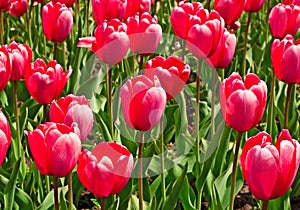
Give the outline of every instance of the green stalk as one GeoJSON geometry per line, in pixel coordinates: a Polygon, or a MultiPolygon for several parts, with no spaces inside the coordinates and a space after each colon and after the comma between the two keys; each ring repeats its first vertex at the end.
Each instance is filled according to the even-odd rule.
{"type": "Polygon", "coordinates": [[[287,129],[288,127],[288,119],[289,111],[290,101],[291,93],[293,85],[292,84],[288,84],[287,94],[286,99],[285,109],[284,124],[284,128],[287,129]]]}
{"type": "Polygon", "coordinates": [[[107,79],[107,91],[108,89],[107,98],[108,106],[109,124],[110,127],[109,128],[111,133],[112,140],[114,137],[114,129],[113,116],[113,112],[112,95],[112,70],[108,64],[107,65],[107,75],[106,73],[107,79]]]}
{"type": "Polygon", "coordinates": [[[45,123],[47,120],[47,104],[44,104],[43,107],[43,118],[42,123],[45,123]]]}
{"type": "Polygon", "coordinates": [[[54,60],[57,60],[57,52],[58,44],[55,40],[54,44],[53,57],[54,60]]]}
{"type": "Polygon", "coordinates": [[[160,147],[161,153],[161,165],[162,169],[161,180],[161,188],[163,203],[164,203],[166,199],[165,180],[165,173],[164,156],[164,136],[163,132],[164,132],[163,122],[161,120],[160,125],[161,134],[160,139],[161,143],[160,145],[161,149],[160,147]]]}
{"type": "Polygon", "coordinates": [[[90,34],[89,25],[89,20],[90,14],[89,10],[90,6],[90,0],[87,0],[86,11],[86,17],[87,31],[87,36],[91,35],[90,34]]]}
{"type": "Polygon", "coordinates": [[[72,210],[73,208],[73,192],[72,188],[73,190],[72,185],[72,173],[71,171],[68,175],[68,190],[69,206],[69,210],[72,210]]]}
{"type": "Polygon", "coordinates": [[[273,130],[274,116],[273,117],[274,113],[274,101],[275,93],[274,95],[275,85],[275,77],[274,73],[272,73],[272,77],[271,90],[269,102],[269,107],[268,120],[267,129],[268,133],[272,135],[273,134],[273,130]]]}
{"type": "Polygon", "coordinates": [[[143,68],[143,62],[144,56],[142,55],[140,55],[139,69],[141,71],[143,68]]]}
{"type": "Polygon", "coordinates": [[[54,202],[55,210],[59,210],[58,194],[58,177],[56,177],[54,176],[53,184],[54,190],[54,202]]]}
{"type": "Polygon", "coordinates": [[[207,9],[210,10],[210,0],[208,0],[206,6],[207,9]]]}
{"type": "Polygon", "coordinates": [[[17,139],[19,143],[21,140],[20,133],[20,129],[19,114],[18,105],[17,90],[17,82],[15,81],[13,81],[13,93],[14,101],[15,117],[16,123],[17,135],[17,139]]]}
{"type": "Polygon", "coordinates": [[[181,57],[182,61],[184,61],[186,50],[186,40],[182,39],[182,50],[181,57]]]}
{"type": "Polygon", "coordinates": [[[27,26],[28,32],[27,30],[28,34],[29,42],[29,46],[32,46],[32,42],[31,27],[31,15],[33,7],[34,1],[35,0],[31,0],[30,6],[29,8],[29,12],[27,22],[27,26]]]}
{"type": "Polygon", "coordinates": [[[249,12],[248,14],[247,27],[246,25],[245,38],[244,44],[243,55],[243,67],[242,76],[243,78],[246,74],[246,57],[247,49],[248,41],[249,27],[250,29],[251,15],[253,13],[249,12]]]}
{"type": "Polygon", "coordinates": [[[212,133],[211,132],[211,137],[212,139],[215,133],[215,117],[214,119],[215,111],[215,104],[216,96],[217,80],[218,76],[217,71],[216,73],[213,69],[212,72],[213,70],[213,78],[212,89],[212,93],[211,110],[211,127],[212,133]]]}
{"type": "Polygon", "coordinates": [[[100,204],[101,210],[105,210],[106,208],[106,197],[102,198],[101,199],[101,203],[100,204]]]}
{"type": "Polygon", "coordinates": [[[63,61],[64,59],[63,64],[65,72],[67,69],[67,62],[66,53],[66,49],[65,44],[67,43],[63,42],[62,43],[63,57],[63,61]]]}
{"type": "Polygon", "coordinates": [[[143,144],[143,131],[140,131],[139,135],[138,150],[138,183],[139,201],[139,210],[143,210],[143,167],[142,162],[143,144]]]}
{"type": "Polygon", "coordinates": [[[268,208],[268,200],[264,200],[262,204],[262,210],[267,210],[268,208]]]}
{"type": "Polygon", "coordinates": [[[236,182],[237,165],[238,161],[238,157],[239,151],[241,140],[243,134],[242,132],[238,132],[238,136],[237,137],[235,151],[234,155],[234,159],[232,171],[232,181],[231,185],[230,202],[230,209],[233,210],[234,210],[234,200],[235,196],[234,193],[236,182]]]}
{"type": "Polygon", "coordinates": [[[4,32],[3,23],[3,14],[4,13],[0,12],[0,41],[1,43],[0,44],[3,45],[4,44],[3,37],[4,32]]]}

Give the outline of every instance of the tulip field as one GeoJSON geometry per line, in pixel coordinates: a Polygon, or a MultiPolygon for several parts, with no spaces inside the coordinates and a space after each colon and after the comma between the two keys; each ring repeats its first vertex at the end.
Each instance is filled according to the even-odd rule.
{"type": "Polygon", "coordinates": [[[193,209],[228,210],[238,209],[293,210],[300,209],[300,30],[300,0],[222,0],[188,1],[162,0],[0,0],[0,209],[7,210],[89,209],[114,210],[154,210],[193,209]]]}

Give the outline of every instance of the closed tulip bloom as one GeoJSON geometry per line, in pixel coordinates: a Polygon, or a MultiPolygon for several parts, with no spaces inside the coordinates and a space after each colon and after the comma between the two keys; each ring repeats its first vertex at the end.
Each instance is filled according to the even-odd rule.
{"type": "Polygon", "coordinates": [[[289,5],[277,4],[277,5],[273,7],[270,13],[269,18],[270,26],[272,34],[275,38],[280,38],[280,39],[284,38],[287,34],[291,34],[293,36],[295,35],[300,26],[300,7],[296,5],[289,5]]]}
{"type": "Polygon", "coordinates": [[[127,126],[133,129],[144,131],[150,130],[156,126],[160,121],[166,105],[166,94],[164,90],[161,86],[158,79],[154,77],[154,82],[145,76],[138,76],[128,80],[121,88],[120,94],[121,98],[122,106],[122,110],[125,122],[126,122],[127,126]]]}
{"type": "Polygon", "coordinates": [[[27,10],[28,6],[28,1],[26,0],[13,0],[11,4],[11,6],[9,10],[10,15],[18,17],[22,16],[27,10]]]}
{"type": "Polygon", "coordinates": [[[82,47],[88,48],[92,51],[98,56],[99,60],[110,65],[111,66],[116,64],[120,62],[124,58],[128,51],[130,43],[127,33],[127,27],[125,23],[123,23],[117,19],[114,19],[110,21],[105,21],[101,24],[97,26],[94,33],[95,37],[84,37],[79,39],[77,46],[82,47]]]}
{"type": "Polygon", "coordinates": [[[9,10],[10,4],[11,4],[11,0],[0,0],[0,12],[4,12],[8,10],[9,10]]]}
{"type": "Polygon", "coordinates": [[[202,58],[210,57],[216,50],[219,44],[222,39],[224,32],[224,21],[222,17],[215,11],[212,11],[205,22],[196,19],[191,22],[195,22],[188,32],[187,43],[188,48],[191,53],[196,57],[199,59],[204,59],[202,58]]]}
{"type": "Polygon", "coordinates": [[[69,126],[71,126],[74,122],[77,123],[80,133],[80,139],[82,143],[85,139],[86,139],[90,132],[92,128],[94,120],[93,119],[93,113],[90,107],[89,101],[84,97],[86,96],[76,96],[71,94],[64,97],[63,97],[58,100],[53,102],[50,107],[49,118],[50,116],[50,121],[58,123],[63,123],[69,126]]]}
{"type": "Polygon", "coordinates": [[[126,185],[131,175],[133,168],[133,157],[126,147],[114,142],[101,142],[94,148],[92,152],[84,150],[79,157],[77,171],[79,179],[83,185],[97,197],[101,198],[106,197],[110,195],[119,193],[126,185]]]}
{"type": "Polygon", "coordinates": [[[299,40],[296,44],[294,40],[294,39],[291,35],[287,35],[281,42],[279,39],[274,40],[271,47],[271,55],[272,63],[275,75],[279,80],[289,84],[295,84],[300,83],[300,47],[299,40]]]}
{"type": "Polygon", "coordinates": [[[300,162],[300,145],[297,140],[292,139],[288,130],[282,130],[274,146],[271,137],[267,132],[261,132],[255,136],[248,139],[245,144],[240,159],[243,174],[252,194],[258,199],[263,200],[268,200],[277,198],[285,194],[291,186],[297,173],[300,162]]]}
{"type": "Polygon", "coordinates": [[[296,5],[300,5],[300,0],[283,0],[282,3],[286,5],[292,4],[296,5]]]}
{"type": "Polygon", "coordinates": [[[23,79],[25,70],[27,67],[30,62],[31,64],[32,58],[32,50],[28,45],[24,44],[18,44],[15,42],[11,42],[7,47],[7,49],[10,54],[11,58],[12,70],[10,78],[10,80],[15,81],[17,81],[23,79]]]}
{"type": "Polygon", "coordinates": [[[39,125],[34,131],[30,132],[26,131],[26,135],[28,136],[28,142],[30,149],[32,155],[37,168],[41,174],[46,175],[59,177],[63,177],[70,173],[78,160],[81,150],[81,143],[75,127],[70,127],[64,124],[59,124],[51,122],[47,122],[47,123],[39,125]]]}
{"type": "Polygon", "coordinates": [[[100,24],[101,23],[105,21],[103,20],[107,20],[116,19],[114,18],[121,20],[124,18],[125,13],[127,4],[127,0],[92,0],[92,9],[93,15],[96,25],[100,24]]]}
{"type": "Polygon", "coordinates": [[[264,2],[265,4],[265,0],[245,0],[245,4],[244,11],[247,12],[257,12],[262,9],[264,2]]]}
{"type": "Polygon", "coordinates": [[[222,113],[226,124],[235,130],[239,132],[244,132],[249,130],[255,126],[261,119],[265,110],[267,94],[267,87],[264,81],[260,80],[258,76],[254,74],[250,74],[246,75],[244,83],[241,77],[238,73],[232,73],[230,77],[222,81],[220,87],[220,100],[222,113]]]}
{"type": "Polygon", "coordinates": [[[162,37],[162,29],[160,25],[159,25],[156,17],[152,17],[148,12],[141,14],[141,17],[138,12],[135,16],[133,16],[128,18],[126,22],[128,28],[127,33],[129,37],[130,43],[130,48],[133,53],[138,54],[148,55],[154,53],[160,43],[160,41],[162,37]]]}
{"type": "Polygon", "coordinates": [[[222,38],[220,41],[219,45],[216,50],[208,59],[208,64],[214,68],[225,68],[229,65],[232,60],[233,56],[235,52],[236,44],[236,37],[234,33],[232,32],[228,32],[227,29],[224,29],[224,33],[222,38]]]}
{"type": "Polygon", "coordinates": [[[53,100],[59,97],[63,90],[73,70],[69,70],[66,72],[64,72],[62,66],[54,60],[50,61],[47,65],[42,59],[38,59],[32,63],[28,65],[24,75],[25,81],[26,86],[31,96],[40,104],[49,104],[53,100]]]}
{"type": "Polygon", "coordinates": [[[162,87],[165,91],[167,95],[167,100],[169,100],[175,98],[180,92],[184,87],[184,86],[190,75],[190,67],[189,65],[185,65],[183,61],[178,57],[174,56],[171,56],[166,59],[160,56],[158,56],[146,62],[145,67],[144,73],[145,75],[146,76],[152,80],[156,77],[158,78],[160,82],[162,87]]]}
{"type": "Polygon", "coordinates": [[[42,12],[42,26],[44,34],[47,39],[51,41],[62,42],[67,38],[71,31],[73,24],[73,13],[72,9],[67,7],[63,4],[59,3],[61,2],[54,3],[51,1],[44,6],[43,5],[42,12]]]}
{"type": "Polygon", "coordinates": [[[214,9],[221,15],[224,20],[226,25],[230,25],[235,23],[240,17],[244,9],[245,1],[246,0],[215,0],[214,3],[214,9]]]}
{"type": "Polygon", "coordinates": [[[194,18],[199,19],[205,19],[202,21],[205,21],[207,16],[208,16],[208,11],[204,9],[203,5],[199,2],[185,3],[187,2],[181,1],[172,11],[170,17],[170,21],[175,35],[179,37],[179,38],[186,39],[190,28],[192,26],[191,21],[194,18]]]}
{"type": "Polygon", "coordinates": [[[72,6],[75,2],[75,0],[50,0],[54,3],[61,2],[59,3],[64,4],[68,7],[72,7],[72,6]]]}
{"type": "Polygon", "coordinates": [[[11,142],[11,134],[10,125],[7,119],[1,110],[0,111],[0,165],[2,164],[6,155],[6,154],[11,142]]]}
{"type": "Polygon", "coordinates": [[[0,91],[1,91],[7,86],[9,79],[11,75],[12,68],[11,67],[11,59],[9,54],[8,51],[5,46],[1,46],[0,49],[0,91]]]}
{"type": "Polygon", "coordinates": [[[136,13],[140,13],[141,14],[145,12],[147,12],[149,13],[151,9],[152,0],[127,0],[126,12],[125,17],[127,18],[136,14],[136,13]]]}

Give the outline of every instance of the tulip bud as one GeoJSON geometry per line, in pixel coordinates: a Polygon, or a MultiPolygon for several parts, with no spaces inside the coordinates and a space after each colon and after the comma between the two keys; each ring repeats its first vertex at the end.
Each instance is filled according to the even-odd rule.
{"type": "Polygon", "coordinates": [[[84,186],[96,196],[101,198],[106,197],[110,195],[119,193],[126,185],[131,175],[133,168],[133,163],[134,163],[132,155],[127,148],[117,143],[113,142],[101,142],[96,146],[92,152],[84,150],[79,157],[77,171],[79,179],[84,186]]]}
{"type": "Polygon", "coordinates": [[[11,4],[10,10],[9,11],[10,15],[18,17],[22,16],[27,10],[28,6],[28,1],[26,0],[13,0],[11,4]]]}
{"type": "Polygon", "coordinates": [[[262,9],[264,2],[265,4],[265,0],[245,0],[245,4],[244,11],[247,12],[257,12],[262,9]]]}
{"type": "Polygon", "coordinates": [[[282,130],[275,145],[273,145],[271,136],[265,132],[261,132],[255,136],[248,139],[244,145],[240,159],[241,166],[243,174],[252,194],[258,199],[263,200],[268,200],[277,198],[285,194],[291,186],[295,178],[300,162],[300,145],[297,140],[292,139],[288,130],[282,130]]]}
{"type": "Polygon", "coordinates": [[[159,44],[162,37],[162,30],[160,25],[159,25],[156,17],[152,17],[149,13],[143,13],[140,17],[138,13],[134,17],[129,17],[126,22],[128,28],[127,33],[129,37],[130,43],[130,48],[133,53],[138,54],[148,55],[154,53],[157,48],[159,44]]]}
{"type": "Polygon", "coordinates": [[[47,39],[51,41],[62,42],[67,38],[71,31],[73,24],[73,12],[71,8],[67,8],[65,5],[60,3],[61,2],[54,3],[51,1],[44,6],[43,5],[42,12],[42,25],[44,34],[47,39]]]}
{"type": "Polygon", "coordinates": [[[265,110],[267,94],[267,87],[264,81],[260,80],[258,76],[254,74],[248,74],[243,83],[242,79],[238,73],[232,73],[230,77],[222,81],[220,87],[220,100],[222,113],[226,124],[235,130],[239,132],[244,132],[249,130],[255,126],[261,119],[265,110]]]}
{"type": "Polygon", "coordinates": [[[6,155],[6,154],[11,142],[11,132],[10,125],[7,119],[1,110],[0,111],[0,165],[2,165],[4,159],[6,155]]]}
{"type": "Polygon", "coordinates": [[[0,91],[1,91],[7,86],[9,79],[10,78],[12,69],[11,64],[11,58],[8,51],[5,46],[1,46],[0,49],[0,84],[0,91]]]}
{"type": "Polygon", "coordinates": [[[69,70],[66,72],[64,72],[61,65],[54,60],[50,61],[47,65],[42,59],[38,59],[30,64],[27,68],[24,75],[25,79],[25,83],[28,90],[30,94],[38,103],[43,104],[48,104],[59,96],[63,90],[73,70],[69,70]]]}

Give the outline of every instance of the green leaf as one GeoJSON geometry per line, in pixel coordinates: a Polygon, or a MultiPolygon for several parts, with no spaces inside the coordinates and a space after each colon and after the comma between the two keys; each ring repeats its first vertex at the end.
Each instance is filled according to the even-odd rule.
{"type": "MultiPolygon", "coordinates": [[[[54,190],[52,189],[47,195],[43,202],[40,206],[35,209],[37,210],[50,210],[50,209],[52,210],[54,206],[54,190]]],[[[59,187],[58,190],[58,194],[63,193],[63,195],[64,197],[68,190],[68,187],[66,186],[62,187],[59,187]]]]}
{"type": "Polygon", "coordinates": [[[270,200],[268,202],[268,210],[279,210],[277,209],[291,210],[290,201],[290,192],[292,191],[288,191],[286,194],[276,199],[270,200]]]}

